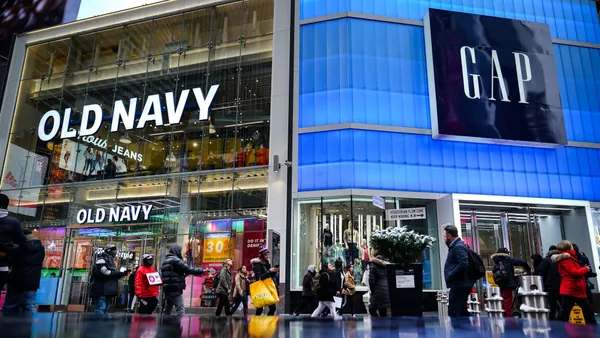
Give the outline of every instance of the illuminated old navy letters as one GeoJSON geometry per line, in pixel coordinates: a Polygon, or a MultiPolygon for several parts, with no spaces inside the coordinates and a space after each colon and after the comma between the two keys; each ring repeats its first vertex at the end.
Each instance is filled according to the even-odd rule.
{"type": "MultiPolygon", "coordinates": [[[[481,76],[476,74],[469,74],[467,70],[467,62],[474,64],[476,64],[475,51],[474,47],[463,46],[460,50],[461,61],[464,92],[467,97],[471,99],[481,99],[481,76]],[[468,77],[471,77],[474,92],[472,94],[468,77]],[[467,56],[471,60],[467,60],[467,56]]],[[[519,103],[528,104],[525,88],[525,82],[532,81],[532,74],[529,56],[523,53],[513,52],[516,69],[519,94],[519,103]]],[[[491,75],[491,87],[489,101],[496,101],[494,94],[494,82],[497,81],[500,87],[501,101],[506,102],[511,102],[508,95],[498,55],[496,50],[492,49],[491,58],[491,75]]]]}
{"type": "MultiPolygon", "coordinates": [[[[134,121],[139,98],[131,98],[127,110],[123,100],[119,100],[114,103],[114,107],[110,132],[115,132],[119,130],[120,121],[122,122],[126,130],[143,129],[148,122],[152,122],[155,126],[172,125],[180,123],[185,105],[186,105],[190,90],[186,89],[182,91],[176,106],[175,105],[175,96],[173,92],[164,94],[164,98],[168,115],[168,124],[163,123],[161,99],[159,93],[147,97],[142,113],[136,126],[134,121]]],[[[103,111],[99,104],[90,104],[83,107],[82,119],[79,131],[69,127],[71,116],[71,108],[66,108],[61,122],[60,113],[56,110],[50,110],[43,115],[38,126],[38,135],[41,141],[48,141],[55,138],[61,128],[60,139],[89,136],[95,134],[101,126],[103,111]],[[91,112],[95,117],[92,127],[88,127],[91,112]],[[52,119],[50,132],[46,133],[46,124],[52,119]]],[[[213,85],[205,98],[201,88],[193,88],[192,90],[199,108],[199,120],[207,120],[210,106],[220,85],[213,85]]]]}
{"type": "MultiPolygon", "coordinates": [[[[138,221],[141,214],[143,214],[143,220],[145,221],[149,220],[149,216],[153,206],[151,205],[136,205],[138,206],[114,207],[108,209],[108,222],[138,221]]],[[[77,224],[91,224],[104,222],[107,218],[107,213],[105,208],[97,208],[93,214],[93,209],[82,209],[77,212],[77,224]]]]}

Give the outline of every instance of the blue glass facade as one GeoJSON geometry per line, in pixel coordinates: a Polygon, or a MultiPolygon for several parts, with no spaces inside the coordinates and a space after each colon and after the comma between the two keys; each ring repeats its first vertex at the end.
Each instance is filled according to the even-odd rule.
{"type": "MultiPolygon", "coordinates": [[[[338,130],[299,135],[299,191],[351,188],[384,189],[423,192],[468,193],[515,196],[578,199],[600,201],[600,150],[568,146],[558,149],[545,149],[432,140],[432,136],[360,130],[338,130]]],[[[302,25],[300,32],[300,69],[299,128],[324,126],[348,122],[427,129],[431,128],[423,27],[351,18],[333,20],[302,25]]],[[[301,18],[306,19],[345,11],[417,20],[421,20],[429,7],[549,23],[553,38],[596,43],[600,41],[600,27],[593,0],[552,0],[546,1],[524,0],[455,0],[451,1],[351,0],[336,1],[301,0],[301,18]]],[[[554,44],[554,53],[568,138],[572,142],[600,143],[600,49],[554,44]]]]}

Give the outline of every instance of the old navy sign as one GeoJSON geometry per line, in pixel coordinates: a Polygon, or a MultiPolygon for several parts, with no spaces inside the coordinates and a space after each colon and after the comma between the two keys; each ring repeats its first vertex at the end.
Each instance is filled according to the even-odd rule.
{"type": "Polygon", "coordinates": [[[93,224],[107,222],[133,222],[142,220],[148,222],[153,205],[135,205],[137,206],[114,207],[107,209],[103,208],[89,209],[82,209],[77,212],[77,224],[93,224]]]}
{"type": "Polygon", "coordinates": [[[565,127],[549,27],[545,24],[478,15],[430,9],[425,17],[425,34],[433,137],[438,138],[491,143],[521,144],[542,147],[558,147],[567,143],[565,127]]]}
{"type": "MultiPolygon", "coordinates": [[[[110,132],[117,132],[122,122],[125,130],[144,129],[149,122],[157,126],[180,124],[182,117],[183,111],[190,94],[190,89],[185,89],[181,93],[177,101],[173,92],[166,93],[162,97],[158,94],[150,95],[146,98],[141,115],[136,123],[136,112],[141,101],[139,98],[131,98],[127,108],[124,100],[119,100],[114,103],[110,132]],[[168,123],[163,120],[162,108],[164,102],[166,106],[168,123]]],[[[38,138],[43,141],[48,141],[57,136],[59,131],[61,132],[60,138],[63,139],[88,136],[93,135],[100,129],[104,112],[101,106],[96,103],[83,106],[81,124],[79,130],[70,128],[72,108],[66,108],[62,116],[57,110],[50,110],[43,115],[38,126],[38,138]],[[92,127],[89,124],[91,115],[94,115],[92,127]]],[[[212,85],[206,97],[200,87],[191,89],[199,110],[199,120],[207,120],[209,115],[209,109],[220,85],[212,85]]]]}

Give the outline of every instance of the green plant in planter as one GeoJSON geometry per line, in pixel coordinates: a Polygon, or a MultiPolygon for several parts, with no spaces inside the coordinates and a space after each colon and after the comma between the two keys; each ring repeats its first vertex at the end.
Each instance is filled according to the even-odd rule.
{"type": "Polygon", "coordinates": [[[371,235],[371,247],[377,250],[378,254],[389,260],[393,263],[402,264],[407,264],[416,262],[424,249],[432,247],[435,241],[433,237],[421,234],[408,229],[404,226],[398,227],[389,227],[385,229],[375,231],[371,235]]]}

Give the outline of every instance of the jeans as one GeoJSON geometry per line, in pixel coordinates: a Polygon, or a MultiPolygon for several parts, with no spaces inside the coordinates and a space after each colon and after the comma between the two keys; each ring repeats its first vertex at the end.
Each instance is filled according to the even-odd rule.
{"type": "Polygon", "coordinates": [[[231,315],[230,308],[230,306],[228,294],[218,294],[218,303],[216,311],[216,316],[220,316],[223,309],[225,310],[225,315],[227,316],[231,315]]]}
{"type": "Polygon", "coordinates": [[[504,316],[505,318],[509,318],[513,316],[513,290],[511,289],[501,289],[501,295],[503,299],[503,304],[504,316]]]}
{"type": "Polygon", "coordinates": [[[328,301],[319,301],[319,304],[316,310],[312,313],[311,317],[318,317],[325,308],[328,308],[330,312],[334,317],[334,319],[339,319],[343,318],[339,315],[338,315],[334,308],[335,305],[334,302],[328,301]]]}
{"type": "Polygon", "coordinates": [[[9,290],[6,295],[6,296],[2,311],[4,313],[18,313],[20,309],[24,314],[32,314],[36,312],[35,304],[35,300],[37,291],[21,291],[23,292],[9,290]]]}
{"type": "MultiPolygon", "coordinates": [[[[269,310],[267,314],[269,316],[275,315],[274,314],[276,310],[276,306],[275,304],[268,306],[269,310]]],[[[262,315],[263,309],[265,308],[257,308],[255,314],[255,315],[259,316],[262,315]]]]}
{"type": "Polygon", "coordinates": [[[449,294],[448,317],[467,317],[471,315],[468,311],[467,304],[468,298],[472,290],[472,287],[451,287],[449,294]]]}
{"type": "Polygon", "coordinates": [[[243,311],[244,315],[248,315],[248,298],[247,294],[243,294],[245,295],[237,295],[234,300],[234,304],[232,306],[230,310],[230,314],[231,314],[235,313],[240,304],[243,304],[243,311]]]}
{"type": "Polygon", "coordinates": [[[173,305],[176,309],[176,314],[179,316],[183,316],[185,313],[185,311],[183,299],[183,295],[181,294],[177,294],[175,295],[166,295],[166,304],[164,310],[164,314],[170,315],[172,311],[173,305]]]}
{"type": "Polygon", "coordinates": [[[158,300],[155,296],[150,298],[146,298],[140,299],[139,314],[152,314],[156,308],[158,304],[158,300]]]}
{"type": "Polygon", "coordinates": [[[104,296],[94,297],[95,311],[93,311],[97,314],[106,314],[107,312],[110,301],[110,297],[108,297],[104,296]]]}
{"type": "Polygon", "coordinates": [[[573,307],[576,303],[581,308],[586,324],[596,325],[596,321],[594,311],[592,306],[587,298],[579,298],[563,295],[562,305],[562,309],[558,316],[557,320],[565,321],[569,321],[570,315],[573,307]]]}

